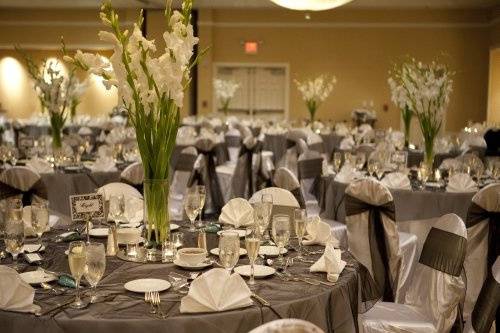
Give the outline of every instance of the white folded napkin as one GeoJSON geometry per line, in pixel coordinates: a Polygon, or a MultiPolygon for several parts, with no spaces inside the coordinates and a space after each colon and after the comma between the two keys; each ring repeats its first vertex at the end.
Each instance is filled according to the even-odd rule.
{"type": "Polygon", "coordinates": [[[356,170],[356,169],[349,165],[344,165],[339,172],[335,177],[335,181],[343,183],[349,183],[356,179],[362,177],[361,173],[356,170]]]}
{"type": "Polygon", "coordinates": [[[138,198],[132,197],[127,197],[125,200],[125,207],[124,216],[127,222],[132,223],[138,223],[142,221],[143,219],[143,200],[138,198]]]}
{"type": "Polygon", "coordinates": [[[13,269],[9,267],[1,265],[0,268],[0,310],[9,311],[34,313],[40,310],[40,306],[33,304],[35,291],[29,284],[22,280],[18,273],[13,269]]]}
{"type": "Polygon", "coordinates": [[[225,311],[253,305],[251,298],[251,292],[242,277],[236,273],[231,275],[225,270],[221,268],[215,268],[198,277],[192,282],[187,296],[182,298],[180,308],[180,313],[189,313],[212,312],[225,311]]]}
{"type": "Polygon", "coordinates": [[[27,167],[33,171],[40,174],[47,173],[53,173],[53,168],[51,164],[45,160],[37,157],[33,157],[28,161],[26,163],[26,167],[27,167]]]}
{"type": "Polygon", "coordinates": [[[98,157],[94,164],[89,166],[89,169],[94,172],[110,172],[117,171],[113,158],[109,157],[98,157]]]}
{"type": "Polygon", "coordinates": [[[339,277],[346,265],[346,262],[341,259],[341,250],[334,247],[333,244],[330,243],[326,246],[324,254],[310,267],[310,272],[327,272],[327,280],[331,282],[337,282],[339,277]]]}
{"type": "Polygon", "coordinates": [[[463,162],[458,159],[454,158],[448,158],[444,160],[443,161],[439,167],[439,169],[444,170],[456,169],[455,170],[462,168],[463,164],[463,162]]]}
{"type": "Polygon", "coordinates": [[[346,136],[349,134],[349,130],[347,126],[343,123],[339,123],[335,125],[335,133],[340,136],[346,136]]]}
{"type": "Polygon", "coordinates": [[[355,142],[351,135],[345,138],[340,142],[340,146],[339,148],[343,150],[349,150],[354,148],[355,144],[355,142]]]}
{"type": "Polygon", "coordinates": [[[386,175],[380,182],[389,188],[396,189],[400,189],[411,190],[411,184],[409,179],[408,176],[403,173],[399,172],[394,172],[386,175]]]}
{"type": "Polygon", "coordinates": [[[332,242],[338,246],[339,242],[332,234],[330,225],[324,222],[322,222],[320,216],[315,216],[309,219],[311,220],[306,224],[306,231],[307,233],[304,240],[302,241],[303,245],[320,245],[325,246],[328,242],[332,242]]]}
{"type": "Polygon", "coordinates": [[[236,229],[237,228],[250,225],[253,223],[253,208],[247,200],[240,198],[233,198],[222,209],[220,217],[219,215],[219,220],[221,223],[233,225],[236,229]]]}
{"type": "Polygon", "coordinates": [[[462,192],[475,192],[479,189],[477,185],[468,174],[462,173],[458,173],[450,177],[446,190],[449,192],[457,193],[462,192]]]}
{"type": "Polygon", "coordinates": [[[447,138],[438,138],[435,142],[434,146],[434,150],[436,154],[444,154],[448,153],[452,150],[453,146],[452,142],[447,138]]]}

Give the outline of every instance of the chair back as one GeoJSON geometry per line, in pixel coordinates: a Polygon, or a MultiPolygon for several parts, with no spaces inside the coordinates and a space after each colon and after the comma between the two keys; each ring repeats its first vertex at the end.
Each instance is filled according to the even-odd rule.
{"type": "Polygon", "coordinates": [[[321,177],[323,170],[323,158],[319,152],[311,150],[309,150],[300,155],[298,159],[298,177],[300,184],[302,192],[303,197],[305,201],[312,201],[317,200],[313,193],[314,188],[318,183],[321,177]]]}
{"type": "Polygon", "coordinates": [[[22,199],[24,205],[30,205],[32,201],[38,202],[47,201],[48,199],[48,195],[47,188],[40,175],[34,171],[27,167],[21,166],[16,166],[4,171],[0,176],[0,200],[6,199],[12,197],[18,197],[22,199]]]}
{"type": "Polygon", "coordinates": [[[250,331],[249,333],[322,333],[325,332],[315,325],[309,322],[303,320],[297,319],[279,319],[264,324],[250,331]]]}
{"type": "Polygon", "coordinates": [[[231,128],[226,132],[225,137],[225,142],[228,150],[229,158],[230,162],[235,163],[237,162],[242,142],[242,138],[240,132],[240,131],[235,128],[231,128]]]}
{"type": "Polygon", "coordinates": [[[273,178],[273,182],[275,186],[286,190],[292,193],[297,200],[300,207],[305,209],[305,201],[302,192],[300,184],[296,177],[290,170],[286,168],[281,167],[276,170],[273,178]]]}
{"type": "Polygon", "coordinates": [[[437,332],[449,332],[454,325],[462,326],[462,308],[461,303],[465,295],[465,284],[462,274],[467,245],[467,233],[465,225],[459,216],[452,214],[447,214],[438,219],[429,232],[423,246],[419,261],[416,266],[412,282],[406,295],[405,304],[419,308],[427,318],[431,317],[437,332]]]}
{"type": "MultiPolygon", "coordinates": [[[[137,186],[142,186],[144,179],[144,171],[143,167],[142,162],[137,162],[133,163],[128,166],[122,171],[120,176],[122,181],[133,186],[137,188],[137,186]]],[[[140,189],[137,190],[141,191],[140,189]]]]}
{"type": "Polygon", "coordinates": [[[273,198],[273,203],[272,216],[279,214],[284,214],[289,216],[293,219],[293,210],[300,207],[299,203],[293,194],[289,191],[281,188],[275,187],[270,187],[257,191],[253,195],[248,201],[252,204],[260,202],[263,194],[270,194],[273,198]]]}

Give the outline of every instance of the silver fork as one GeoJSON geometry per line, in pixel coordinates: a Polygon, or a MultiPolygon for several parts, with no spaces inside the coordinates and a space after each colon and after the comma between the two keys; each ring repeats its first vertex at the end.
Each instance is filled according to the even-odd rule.
{"type": "Polygon", "coordinates": [[[161,306],[161,300],[159,294],[159,292],[153,292],[153,301],[155,306],[156,304],[158,314],[161,318],[165,319],[166,317],[165,313],[162,311],[161,306]]]}
{"type": "Polygon", "coordinates": [[[150,309],[149,313],[152,314],[156,314],[156,310],[153,301],[152,296],[152,292],[146,292],[145,295],[145,302],[150,304],[150,309]]]}

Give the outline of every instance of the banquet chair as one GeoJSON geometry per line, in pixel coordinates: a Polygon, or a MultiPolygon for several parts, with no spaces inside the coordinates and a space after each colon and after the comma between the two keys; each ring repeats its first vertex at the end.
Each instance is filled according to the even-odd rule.
{"type": "Polygon", "coordinates": [[[289,216],[293,219],[294,210],[300,207],[299,203],[293,194],[289,191],[281,188],[275,187],[269,187],[255,192],[249,200],[250,205],[261,201],[263,194],[268,194],[272,196],[273,200],[272,216],[279,214],[284,214],[289,216]]]}
{"type": "Polygon", "coordinates": [[[309,150],[315,151],[321,154],[324,154],[325,152],[323,139],[319,134],[312,132],[308,133],[306,142],[309,150]]]}
{"type": "Polygon", "coordinates": [[[464,265],[467,278],[467,288],[464,309],[464,316],[469,316],[479,295],[480,290],[488,272],[496,259],[500,254],[500,231],[499,227],[500,221],[500,184],[496,183],[485,187],[479,191],[473,196],[471,204],[468,210],[466,222],[467,230],[467,254],[464,265]]]}
{"type": "Polygon", "coordinates": [[[308,215],[319,215],[320,209],[318,201],[314,194],[314,189],[320,180],[323,169],[323,157],[316,151],[308,150],[300,155],[298,159],[298,177],[300,184],[302,195],[304,199],[308,215]]]}
{"type": "Polygon", "coordinates": [[[112,182],[114,183],[109,183],[98,188],[97,191],[98,194],[102,194],[105,200],[107,201],[113,196],[119,196],[123,195],[126,200],[132,198],[139,199],[143,199],[143,195],[135,188],[128,184],[117,182],[112,182]]]}
{"type": "Polygon", "coordinates": [[[368,311],[358,316],[359,332],[364,333],[410,332],[427,333],[448,333],[454,325],[462,325],[460,303],[465,295],[465,283],[461,275],[466,251],[467,238],[465,224],[456,214],[448,214],[441,217],[436,223],[427,236],[419,261],[416,265],[414,277],[403,304],[384,302],[378,302],[368,311]]]}
{"type": "Polygon", "coordinates": [[[170,217],[174,220],[182,220],[184,215],[183,204],[190,180],[192,179],[196,164],[199,157],[198,153],[195,147],[186,147],[181,152],[174,168],[171,183],[169,198],[169,205],[170,217]]]}
{"type": "Polygon", "coordinates": [[[21,198],[24,206],[29,205],[33,202],[44,202],[48,201],[48,194],[46,185],[39,174],[29,168],[22,166],[16,166],[6,170],[0,174],[0,200],[2,200],[13,197],[21,198]]]}
{"type": "Polygon", "coordinates": [[[249,333],[280,333],[284,332],[289,333],[321,333],[325,332],[312,323],[304,320],[298,319],[291,319],[281,319],[272,321],[264,324],[250,331],[249,333]]]}
{"type": "Polygon", "coordinates": [[[277,167],[284,167],[292,171],[294,175],[297,175],[297,164],[298,156],[308,148],[306,142],[307,138],[307,134],[303,131],[298,129],[288,131],[286,136],[286,140],[287,148],[285,153],[277,163],[277,167]]]}
{"type": "Polygon", "coordinates": [[[135,162],[126,167],[121,173],[120,177],[121,181],[132,186],[138,190],[139,192],[143,193],[144,171],[143,167],[142,162],[135,162]]]}
{"type": "Polygon", "coordinates": [[[412,234],[397,231],[394,201],[389,189],[379,182],[373,179],[361,179],[351,183],[345,190],[345,206],[348,248],[353,255],[369,272],[377,287],[376,292],[386,301],[403,302],[405,291],[409,287],[417,249],[417,237],[412,234]]]}
{"type": "Polygon", "coordinates": [[[273,178],[273,182],[275,186],[283,189],[288,191],[293,194],[299,204],[300,208],[306,209],[306,204],[302,192],[300,184],[297,178],[289,169],[283,167],[279,167],[276,171],[273,178]]]}
{"type": "Polygon", "coordinates": [[[491,269],[488,270],[488,275],[482,286],[481,290],[470,319],[466,321],[464,332],[467,333],[493,333],[496,331],[496,327],[495,321],[498,316],[498,309],[500,301],[500,256],[497,257],[491,269]]]}
{"type": "Polygon", "coordinates": [[[240,133],[240,131],[235,128],[231,128],[226,132],[225,137],[225,142],[228,150],[229,158],[229,162],[234,164],[237,162],[242,142],[242,137],[240,133]]]}

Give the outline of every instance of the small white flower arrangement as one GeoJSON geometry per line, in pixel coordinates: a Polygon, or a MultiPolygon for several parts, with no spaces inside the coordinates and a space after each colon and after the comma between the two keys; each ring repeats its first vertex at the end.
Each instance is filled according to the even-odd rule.
{"type": "Polygon", "coordinates": [[[300,93],[301,93],[302,97],[305,102],[310,115],[310,122],[313,123],[315,119],[315,115],[317,110],[322,103],[326,100],[333,90],[333,86],[335,85],[337,81],[334,75],[330,79],[325,75],[321,75],[314,79],[310,79],[300,82],[298,80],[294,80],[300,93]]]}
{"type": "Polygon", "coordinates": [[[240,87],[240,84],[232,80],[214,79],[213,83],[215,91],[216,99],[217,99],[222,110],[226,116],[228,111],[229,105],[234,96],[236,92],[240,87]]]}

